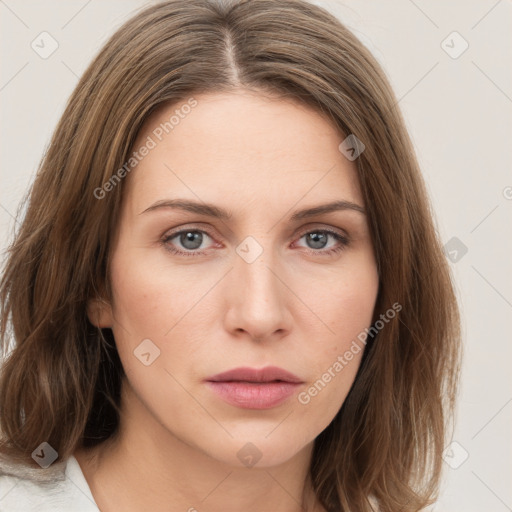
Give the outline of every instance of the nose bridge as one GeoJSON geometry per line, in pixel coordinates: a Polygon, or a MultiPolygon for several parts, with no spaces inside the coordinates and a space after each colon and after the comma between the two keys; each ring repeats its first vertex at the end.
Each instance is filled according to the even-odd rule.
{"type": "Polygon", "coordinates": [[[273,258],[269,257],[270,249],[263,253],[250,263],[239,256],[235,265],[235,275],[241,286],[248,303],[252,303],[261,306],[265,304],[276,306],[280,296],[279,281],[274,275],[275,269],[274,270],[273,258]]]}
{"type": "Polygon", "coordinates": [[[245,240],[238,246],[232,274],[233,285],[236,289],[231,306],[232,319],[236,324],[236,328],[245,330],[255,338],[264,338],[277,330],[287,328],[284,324],[286,316],[286,306],[283,285],[275,274],[279,274],[278,266],[270,247],[264,247],[260,241],[257,246],[253,240],[245,240]]]}

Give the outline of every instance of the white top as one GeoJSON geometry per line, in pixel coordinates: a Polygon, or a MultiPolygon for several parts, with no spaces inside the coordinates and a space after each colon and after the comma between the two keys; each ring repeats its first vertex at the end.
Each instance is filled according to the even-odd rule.
{"type": "Polygon", "coordinates": [[[72,455],[63,466],[63,475],[53,481],[47,483],[9,474],[0,465],[0,512],[100,512],[95,502],[89,487],[78,462],[72,455]]]}

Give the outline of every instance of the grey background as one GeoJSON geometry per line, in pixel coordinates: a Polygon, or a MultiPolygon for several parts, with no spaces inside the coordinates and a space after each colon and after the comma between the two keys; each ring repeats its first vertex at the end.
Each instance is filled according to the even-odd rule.
{"type": "MultiPolygon", "coordinates": [[[[465,360],[455,437],[456,444],[447,449],[442,497],[432,509],[438,512],[471,511],[498,512],[512,510],[512,439],[511,335],[507,328],[512,315],[511,242],[512,184],[510,141],[512,118],[512,44],[512,6],[509,0],[454,1],[401,0],[327,1],[312,2],[327,7],[352,29],[381,62],[397,94],[427,182],[443,243],[448,243],[448,256],[456,281],[463,317],[465,360]],[[452,58],[441,45],[453,54],[462,48],[463,41],[450,33],[457,31],[470,46],[457,58],[452,58]]],[[[0,248],[7,248],[19,203],[31,182],[40,159],[77,79],[110,34],[138,9],[153,2],[138,0],[71,0],[65,1],[0,0],[1,51],[0,68],[0,104],[2,109],[0,147],[0,248]],[[41,44],[41,32],[46,31],[59,43],[55,52],[44,60],[32,49],[31,42],[50,49],[50,39],[41,44]]]]}

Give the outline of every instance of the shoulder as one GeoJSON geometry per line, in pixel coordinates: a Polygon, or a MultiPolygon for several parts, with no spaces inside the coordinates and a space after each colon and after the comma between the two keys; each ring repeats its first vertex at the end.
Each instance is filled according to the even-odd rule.
{"type": "Polygon", "coordinates": [[[16,467],[0,461],[0,512],[67,512],[71,509],[75,512],[99,512],[75,458],[71,458],[57,465],[50,471],[41,472],[36,469],[16,467]]]}

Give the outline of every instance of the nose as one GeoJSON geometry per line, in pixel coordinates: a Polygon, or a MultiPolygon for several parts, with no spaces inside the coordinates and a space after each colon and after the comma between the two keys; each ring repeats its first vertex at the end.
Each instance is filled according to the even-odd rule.
{"type": "Polygon", "coordinates": [[[233,270],[229,274],[229,281],[225,286],[227,311],[225,317],[226,329],[237,337],[245,336],[255,341],[262,342],[281,338],[290,332],[292,323],[291,302],[291,293],[284,283],[286,280],[281,268],[275,261],[266,256],[266,252],[250,264],[238,255],[235,259],[233,270]]]}

